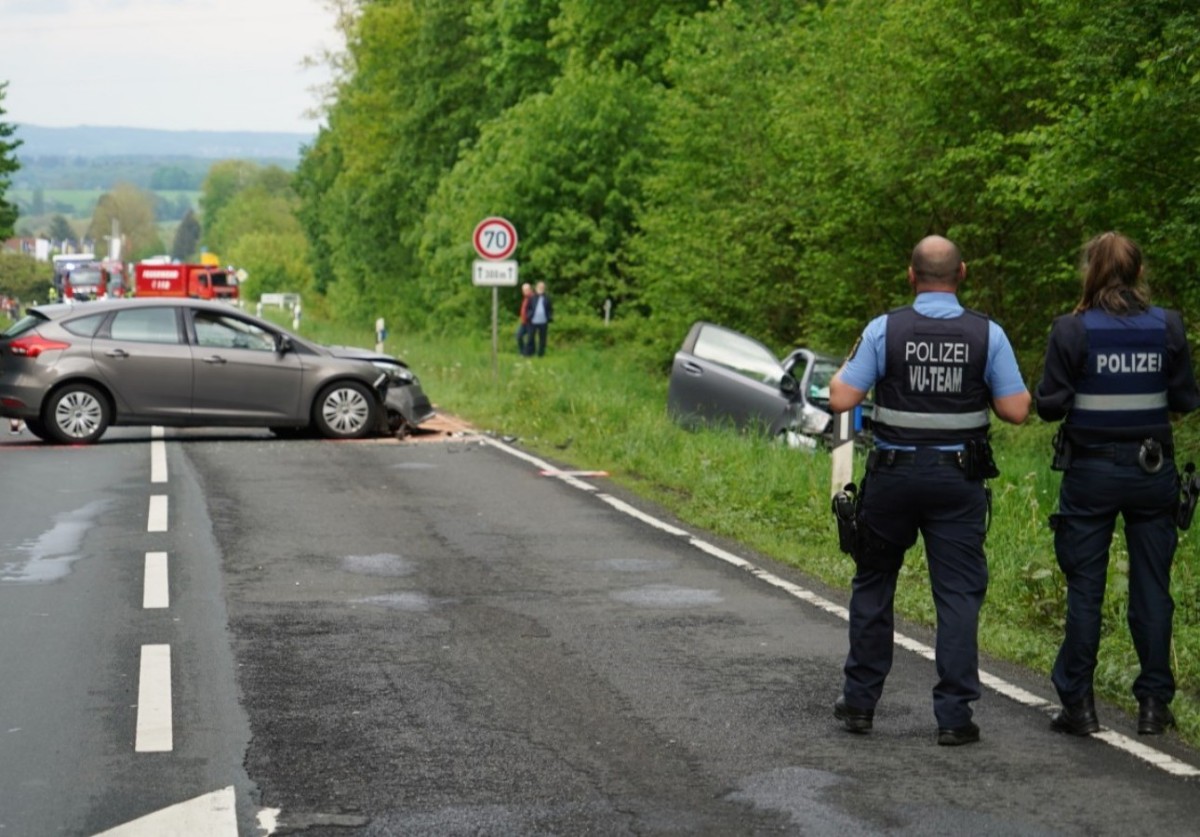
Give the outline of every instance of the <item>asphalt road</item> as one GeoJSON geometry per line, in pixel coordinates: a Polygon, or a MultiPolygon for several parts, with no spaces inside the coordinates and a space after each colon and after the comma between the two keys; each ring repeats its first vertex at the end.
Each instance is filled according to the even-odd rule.
{"type": "MultiPolygon", "coordinates": [[[[830,717],[845,649],[844,594],[675,521],[596,475],[571,476],[513,446],[471,435],[439,436],[434,442],[281,442],[259,432],[167,432],[156,458],[148,430],[123,430],[86,449],[0,442],[4,498],[0,552],[0,835],[185,834],[445,835],[474,834],[1179,834],[1200,824],[1200,757],[1173,737],[1138,741],[1130,718],[1104,706],[1102,738],[1067,739],[1048,730],[1051,689],[1044,675],[986,661],[991,688],[976,707],[984,741],[964,748],[937,748],[930,702],[934,665],[920,653],[901,649],[872,735],[849,736],[830,717]],[[149,555],[163,556],[170,582],[158,588],[149,555]],[[153,684],[166,647],[169,692],[153,684]]],[[[931,637],[903,625],[904,643],[919,652],[931,637]]],[[[832,539],[798,548],[831,549],[832,539]]]]}

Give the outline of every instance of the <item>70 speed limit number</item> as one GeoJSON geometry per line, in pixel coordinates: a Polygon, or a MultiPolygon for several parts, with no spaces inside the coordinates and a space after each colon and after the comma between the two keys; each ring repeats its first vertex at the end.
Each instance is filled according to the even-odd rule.
{"type": "Polygon", "coordinates": [[[473,236],[473,241],[476,251],[482,258],[492,260],[503,260],[508,258],[515,250],[517,243],[517,236],[515,228],[507,219],[493,216],[485,219],[476,226],[473,236]]]}

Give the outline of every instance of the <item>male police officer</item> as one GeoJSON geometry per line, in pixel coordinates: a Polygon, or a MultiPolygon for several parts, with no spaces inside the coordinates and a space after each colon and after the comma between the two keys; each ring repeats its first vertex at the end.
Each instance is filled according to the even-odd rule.
{"type": "Polygon", "coordinates": [[[862,490],[850,608],[849,645],[842,696],[835,703],[834,714],[850,732],[862,733],[872,729],[874,712],[893,661],[893,596],[905,551],[923,535],[937,615],[936,666],[939,679],[932,693],[939,745],[961,745],[980,740],[970,704],[980,697],[977,644],[978,618],[989,576],[983,548],[989,500],[983,479],[997,475],[988,445],[989,405],[1001,419],[1018,425],[1027,418],[1031,401],[1005,332],[984,315],[962,308],[955,294],[967,271],[957,246],[942,236],[928,236],[913,249],[907,278],[916,295],[914,303],[879,316],[867,325],[850,356],[831,383],[830,406],[836,413],[851,410],[875,387],[874,428],[877,449],[870,454],[862,490]]]}
{"type": "Polygon", "coordinates": [[[1065,420],[1056,439],[1055,469],[1065,471],[1060,487],[1058,512],[1052,516],[1056,557],[1068,583],[1065,633],[1051,676],[1063,705],[1050,724],[1055,731],[1084,736],[1100,731],[1092,690],[1100,640],[1103,602],[1115,517],[1123,517],[1128,554],[1128,623],[1141,668],[1131,688],[1139,703],[1138,734],[1161,734],[1176,722],[1169,706],[1176,690],[1170,662],[1174,604],[1169,591],[1171,567],[1177,544],[1176,519],[1179,486],[1169,411],[1187,413],[1200,407],[1200,397],[1181,313],[1151,305],[1140,249],[1131,239],[1113,231],[1092,238],[1084,250],[1082,297],[1072,313],[1055,318],[1049,339],[1043,377],[1037,388],[1037,412],[1044,420],[1065,420]]]}

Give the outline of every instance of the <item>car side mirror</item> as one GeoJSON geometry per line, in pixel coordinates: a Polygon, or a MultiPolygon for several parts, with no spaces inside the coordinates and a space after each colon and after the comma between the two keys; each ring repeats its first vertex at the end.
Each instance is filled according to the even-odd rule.
{"type": "Polygon", "coordinates": [[[796,378],[789,373],[785,373],[782,377],[779,384],[780,391],[785,395],[791,398],[797,395],[800,390],[800,385],[796,378]]]}
{"type": "Polygon", "coordinates": [[[282,354],[293,350],[294,346],[290,336],[283,334],[277,334],[275,337],[275,349],[278,354],[282,354]]]}

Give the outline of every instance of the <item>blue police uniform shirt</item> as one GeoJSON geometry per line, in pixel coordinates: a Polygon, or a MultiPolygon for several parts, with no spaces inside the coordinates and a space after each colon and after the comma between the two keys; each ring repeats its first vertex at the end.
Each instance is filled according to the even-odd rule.
{"type": "MultiPolygon", "coordinates": [[[[857,347],[838,374],[842,381],[852,387],[867,392],[885,374],[887,313],[870,320],[864,330],[857,347]]],[[[988,353],[984,376],[993,398],[1019,394],[1026,389],[1010,343],[1004,331],[997,323],[989,320],[988,353]]],[[[932,318],[947,319],[960,316],[964,310],[955,294],[947,292],[923,292],[916,295],[913,306],[917,313],[932,318]]],[[[876,446],[881,449],[914,449],[910,447],[893,445],[876,438],[876,446]]],[[[949,450],[961,449],[962,445],[937,446],[949,450]]]]}

